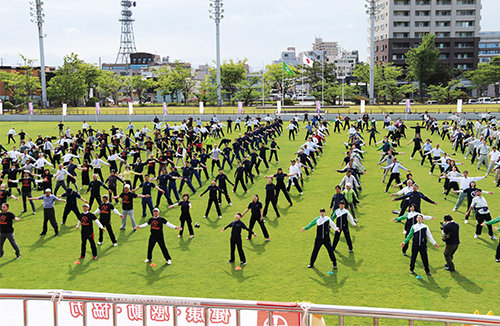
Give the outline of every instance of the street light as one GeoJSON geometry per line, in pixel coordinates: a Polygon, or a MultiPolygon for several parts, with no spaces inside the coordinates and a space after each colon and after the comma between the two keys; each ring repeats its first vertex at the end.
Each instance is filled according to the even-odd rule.
{"type": "Polygon", "coordinates": [[[222,9],[223,5],[222,0],[208,0],[210,1],[209,5],[210,7],[209,11],[210,15],[209,17],[215,21],[216,27],[216,49],[217,83],[217,105],[220,106],[222,105],[221,90],[221,82],[220,59],[220,28],[219,26],[220,22],[224,17],[223,12],[224,14],[224,9],[222,9]]]}
{"type": "Polygon", "coordinates": [[[44,18],[43,7],[42,7],[44,3],[40,0],[35,0],[34,2],[30,0],[30,10],[31,22],[36,23],[38,28],[39,39],[40,61],[40,70],[42,94],[41,107],[42,109],[48,106],[47,101],[46,83],[45,68],[44,48],[43,39],[44,39],[43,28],[44,18]]]}
{"type": "Polygon", "coordinates": [[[378,5],[377,2],[379,0],[366,0],[365,8],[367,9],[366,12],[370,17],[370,71],[369,94],[369,105],[375,105],[374,90],[374,69],[375,65],[374,58],[374,47],[375,39],[374,35],[375,25],[375,16],[383,5],[383,4],[378,5]]]}

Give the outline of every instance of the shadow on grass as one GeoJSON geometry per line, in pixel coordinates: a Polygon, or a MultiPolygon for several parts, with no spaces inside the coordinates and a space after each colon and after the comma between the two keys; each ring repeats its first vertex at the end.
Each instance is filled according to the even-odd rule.
{"type": "Polygon", "coordinates": [[[33,251],[37,249],[43,248],[45,244],[46,244],[50,241],[56,238],[55,236],[50,236],[44,235],[46,236],[40,236],[38,240],[30,246],[30,251],[33,251]]]}
{"type": "Polygon", "coordinates": [[[450,276],[458,283],[458,285],[468,292],[472,293],[479,294],[483,292],[483,288],[482,288],[475,283],[459,273],[460,272],[454,271],[456,272],[450,272],[450,276]]]}
{"type": "Polygon", "coordinates": [[[447,286],[449,287],[442,288],[438,285],[432,276],[427,276],[427,280],[423,279],[419,280],[419,286],[423,287],[429,291],[433,292],[440,295],[443,298],[448,298],[451,287],[447,286]]]}
{"type": "Polygon", "coordinates": [[[82,260],[82,263],[77,265],[71,266],[70,264],[68,267],[68,275],[69,273],[68,281],[76,280],[77,276],[82,276],[93,270],[96,270],[97,268],[88,269],[93,261],[92,258],[87,258],[86,260],[82,260]]]}
{"type": "Polygon", "coordinates": [[[189,246],[191,243],[193,239],[194,238],[189,238],[189,235],[187,235],[188,237],[186,241],[183,237],[179,238],[177,239],[179,239],[178,244],[180,245],[175,249],[179,249],[182,251],[190,251],[189,246]]]}
{"type": "MultiPolygon", "coordinates": [[[[251,246],[252,247],[248,249],[258,254],[259,255],[263,254],[266,251],[265,248],[268,244],[269,242],[266,241],[262,243],[258,244],[254,242],[256,240],[250,240],[248,241],[247,241],[251,246]]],[[[259,239],[257,238],[251,238],[254,239],[259,239]]]]}
{"type": "Polygon", "coordinates": [[[124,230],[118,230],[118,236],[116,237],[118,242],[122,243],[126,243],[131,235],[133,234],[133,232],[124,230]]]}
{"type": "Polygon", "coordinates": [[[206,222],[205,225],[213,229],[217,229],[221,228],[221,225],[222,225],[226,226],[227,224],[222,223],[222,224],[218,224],[220,223],[222,219],[220,219],[217,217],[216,216],[214,220],[209,219],[211,218],[209,217],[205,218],[202,218],[202,221],[206,222]]]}
{"type": "Polygon", "coordinates": [[[228,264],[230,267],[230,272],[224,270],[224,273],[230,276],[236,280],[241,283],[255,277],[255,275],[245,276],[244,270],[245,268],[243,265],[241,270],[235,270],[234,268],[235,264],[228,264]]]}
{"type": "Polygon", "coordinates": [[[339,253],[337,253],[338,261],[342,264],[349,267],[354,271],[358,271],[358,266],[359,268],[362,264],[364,260],[362,259],[358,261],[356,261],[355,254],[353,253],[349,253],[348,256],[345,256],[339,253]]]}
{"type": "Polygon", "coordinates": [[[311,268],[316,274],[319,278],[309,277],[312,280],[322,286],[331,289],[333,293],[338,292],[338,290],[342,288],[345,284],[349,276],[345,276],[341,278],[340,283],[338,277],[337,270],[335,270],[333,275],[326,274],[321,272],[315,267],[314,267],[312,268],[311,268]]]}
{"type": "Polygon", "coordinates": [[[110,254],[110,250],[114,248],[112,245],[104,249],[101,249],[104,247],[101,245],[96,247],[98,248],[98,257],[101,258],[108,256],[110,254]]]}
{"type": "Polygon", "coordinates": [[[266,224],[274,229],[278,228],[279,226],[279,224],[280,218],[276,217],[273,219],[272,220],[268,217],[264,219],[266,224]]]}
{"type": "Polygon", "coordinates": [[[490,240],[486,240],[481,238],[477,239],[480,241],[481,246],[491,249],[496,249],[498,245],[498,242],[496,241],[490,240]]]}
{"type": "MultiPolygon", "coordinates": [[[[13,262],[17,260],[14,258],[9,260],[8,260],[0,264],[0,269],[13,262]]],[[[0,277],[1,279],[1,275],[0,273],[0,277]]],[[[2,259],[5,260],[5,259],[6,258],[2,259]]]]}
{"type": "Polygon", "coordinates": [[[169,276],[161,276],[161,274],[168,266],[167,264],[163,264],[159,267],[155,269],[156,268],[150,267],[148,262],[147,264],[145,264],[146,268],[145,270],[145,274],[141,273],[134,272],[130,273],[141,277],[147,282],[147,285],[152,285],[156,282],[163,279],[165,279],[169,276]]]}

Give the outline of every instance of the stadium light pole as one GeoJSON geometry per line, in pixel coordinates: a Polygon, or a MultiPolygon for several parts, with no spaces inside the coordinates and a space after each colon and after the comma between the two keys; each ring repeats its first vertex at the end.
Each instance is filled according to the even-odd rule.
{"type": "Polygon", "coordinates": [[[375,16],[377,9],[376,0],[366,0],[365,8],[367,8],[366,12],[370,17],[370,70],[369,93],[369,105],[375,105],[374,90],[374,68],[375,64],[374,59],[374,45],[375,39],[374,35],[375,23],[375,16]]]}
{"type": "Polygon", "coordinates": [[[216,64],[217,78],[216,76],[217,82],[217,105],[220,106],[222,105],[221,90],[221,80],[220,57],[220,22],[224,17],[223,12],[224,12],[222,0],[210,0],[210,7],[209,11],[210,15],[210,19],[213,19],[216,25],[216,64]]]}
{"type": "Polygon", "coordinates": [[[40,73],[42,93],[41,108],[47,107],[46,77],[45,72],[44,44],[43,39],[44,39],[43,28],[44,18],[43,7],[42,7],[44,3],[40,0],[35,0],[34,2],[30,0],[30,14],[32,18],[31,21],[37,24],[38,30],[39,40],[40,62],[40,73]]]}

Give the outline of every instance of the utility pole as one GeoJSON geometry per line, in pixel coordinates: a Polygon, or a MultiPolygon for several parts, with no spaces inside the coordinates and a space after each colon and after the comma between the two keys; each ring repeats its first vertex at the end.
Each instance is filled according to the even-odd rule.
{"type": "Polygon", "coordinates": [[[224,18],[223,12],[224,12],[222,0],[210,0],[210,7],[209,11],[210,15],[209,17],[215,21],[216,27],[216,69],[217,77],[216,75],[217,89],[217,105],[222,107],[221,86],[221,80],[220,57],[220,22],[222,18],[224,18]]]}
{"type": "Polygon", "coordinates": [[[375,38],[374,34],[375,26],[375,16],[378,10],[376,2],[378,0],[366,0],[365,8],[367,8],[366,13],[370,15],[370,70],[369,93],[369,105],[375,105],[374,88],[374,70],[375,66],[374,55],[374,48],[375,38]]]}
{"type": "Polygon", "coordinates": [[[37,24],[39,37],[40,63],[40,73],[42,93],[42,99],[40,104],[40,108],[48,107],[47,99],[46,84],[45,65],[44,48],[44,44],[43,40],[45,36],[43,33],[43,25],[44,21],[43,6],[42,8],[43,2],[40,0],[35,0],[35,2],[31,1],[30,4],[30,14],[32,18],[31,21],[37,24]]]}

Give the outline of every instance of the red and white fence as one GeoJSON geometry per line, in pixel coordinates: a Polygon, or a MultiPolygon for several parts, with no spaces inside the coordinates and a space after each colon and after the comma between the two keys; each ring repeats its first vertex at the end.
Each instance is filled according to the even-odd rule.
{"type": "Polygon", "coordinates": [[[392,319],[407,320],[411,326],[416,321],[431,321],[445,324],[500,325],[500,317],[466,314],[426,311],[309,304],[310,303],[291,303],[209,299],[154,296],[128,295],[56,290],[20,290],[0,289],[0,325],[11,326],[48,326],[71,325],[96,326],[137,326],[141,325],[200,326],[311,326],[311,315],[338,315],[338,325],[344,325],[344,316],[367,317],[366,324],[378,325],[379,319],[392,319]]]}

